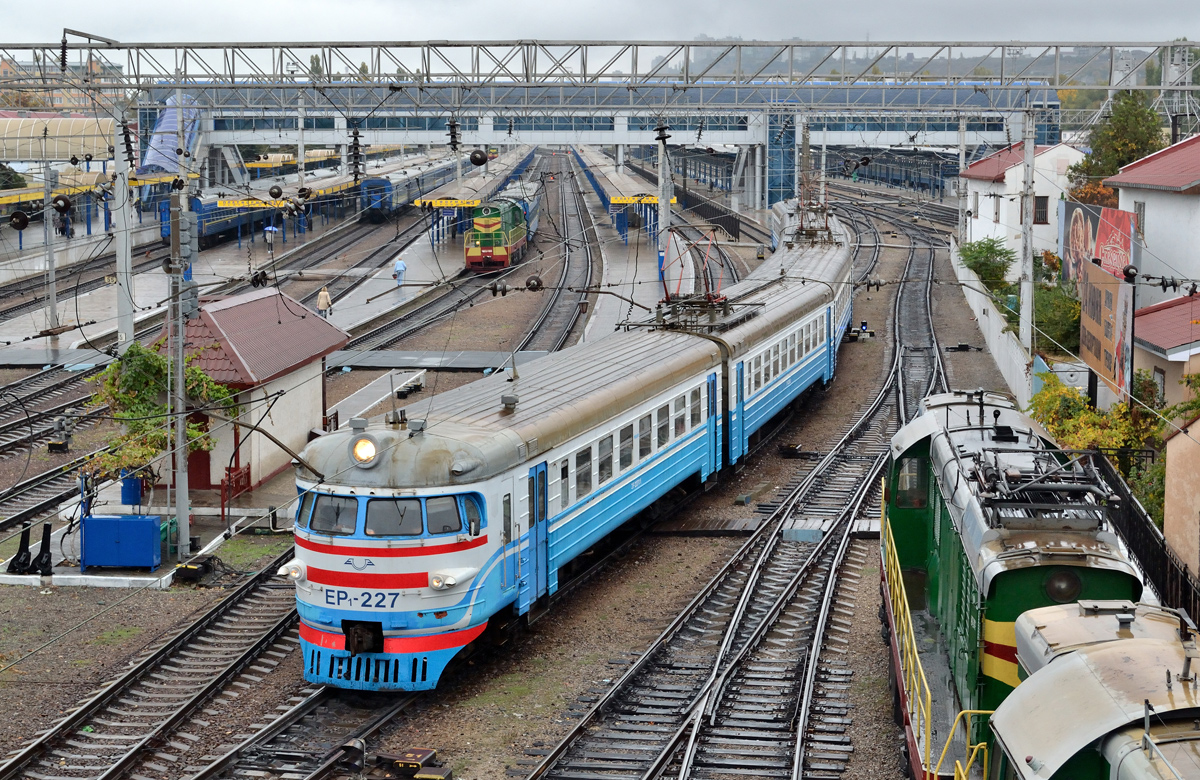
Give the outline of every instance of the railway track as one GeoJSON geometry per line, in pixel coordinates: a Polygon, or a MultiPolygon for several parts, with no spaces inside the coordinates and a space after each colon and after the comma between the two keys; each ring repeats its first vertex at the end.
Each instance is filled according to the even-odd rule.
{"type": "MultiPolygon", "coordinates": [[[[828,757],[844,753],[846,742],[830,740],[830,718],[847,718],[829,710],[840,685],[848,685],[852,671],[821,655],[841,572],[856,520],[881,498],[876,483],[886,461],[888,441],[898,426],[903,401],[941,382],[936,362],[904,362],[902,345],[910,333],[897,325],[891,333],[892,369],[871,403],[845,430],[836,445],[800,477],[789,491],[768,507],[770,514],[729,563],[528,777],[532,780],[547,778],[665,777],[716,778],[738,773],[797,778],[845,765],[828,757]]],[[[893,309],[895,321],[913,310],[927,315],[932,252],[920,252],[914,238],[893,309]]]]}
{"type": "MultiPolygon", "coordinates": [[[[570,292],[574,290],[586,290],[591,284],[594,256],[593,249],[599,242],[593,225],[589,226],[590,219],[577,183],[582,178],[571,175],[561,175],[557,181],[558,212],[563,234],[559,243],[559,275],[556,284],[545,292],[548,296],[539,316],[517,347],[517,350],[556,351],[562,348],[577,329],[581,316],[580,302],[586,300],[587,292],[570,292]]],[[[555,172],[564,174],[574,172],[573,158],[566,156],[561,158],[569,170],[555,172]]]]}
{"type": "Polygon", "coordinates": [[[178,761],[176,754],[186,752],[185,735],[177,732],[197,710],[252,664],[264,671],[278,662],[263,655],[277,645],[280,658],[297,645],[294,585],[275,576],[276,569],[292,557],[290,549],[197,620],[140,661],[124,675],[103,687],[64,719],[0,765],[0,780],[115,780],[154,760],[178,761]]]}
{"type": "Polygon", "coordinates": [[[333,277],[323,282],[300,299],[305,305],[314,306],[321,287],[327,287],[332,301],[335,304],[371,277],[369,273],[361,273],[366,269],[377,269],[384,266],[396,255],[402,252],[422,237],[427,226],[423,217],[418,213],[418,218],[399,230],[394,238],[371,252],[347,268],[340,271],[333,277]]]}

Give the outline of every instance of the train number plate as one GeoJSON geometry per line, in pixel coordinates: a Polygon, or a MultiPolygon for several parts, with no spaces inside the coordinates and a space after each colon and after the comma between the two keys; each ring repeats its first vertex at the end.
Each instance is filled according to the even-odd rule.
{"type": "Polygon", "coordinates": [[[358,593],[340,589],[327,589],[325,591],[325,605],[336,607],[356,607],[362,609],[394,609],[401,594],[397,591],[375,591],[365,590],[358,593]]]}

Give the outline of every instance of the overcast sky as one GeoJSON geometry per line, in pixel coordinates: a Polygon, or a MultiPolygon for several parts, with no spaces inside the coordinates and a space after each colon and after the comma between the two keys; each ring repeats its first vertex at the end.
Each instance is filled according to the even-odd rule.
{"type": "Polygon", "coordinates": [[[803,0],[589,0],[570,2],[555,0],[290,0],[204,0],[182,3],[159,0],[57,0],[53,3],[5,1],[4,23],[0,27],[0,43],[57,41],[65,26],[128,42],[440,40],[532,38],[611,39],[690,39],[700,34],[762,40],[799,37],[810,40],[912,40],[1155,41],[1200,37],[1200,6],[1193,0],[1161,0],[1140,4],[1111,0],[1018,0],[1002,3],[969,3],[962,0],[859,0],[850,3],[803,0]]]}

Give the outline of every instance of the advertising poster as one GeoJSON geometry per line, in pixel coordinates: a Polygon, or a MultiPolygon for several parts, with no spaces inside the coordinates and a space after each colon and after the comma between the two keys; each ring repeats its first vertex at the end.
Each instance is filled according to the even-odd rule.
{"type": "Polygon", "coordinates": [[[1059,242],[1063,276],[1075,284],[1081,306],[1080,329],[1080,353],[1087,365],[1121,398],[1128,394],[1132,379],[1133,286],[1124,281],[1123,270],[1128,264],[1139,265],[1140,245],[1135,238],[1135,217],[1132,212],[1062,201],[1060,205],[1059,242]]]}

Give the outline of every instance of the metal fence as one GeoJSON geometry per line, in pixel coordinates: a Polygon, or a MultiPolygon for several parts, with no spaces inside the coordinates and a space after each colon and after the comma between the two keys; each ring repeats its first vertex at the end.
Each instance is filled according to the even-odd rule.
{"type": "Polygon", "coordinates": [[[1194,618],[1200,613],[1200,584],[1188,568],[1168,547],[1162,533],[1135,498],[1114,464],[1108,457],[1096,457],[1097,466],[1110,488],[1119,498],[1119,507],[1110,508],[1109,516],[1126,545],[1130,554],[1166,606],[1183,609],[1194,618]]]}

